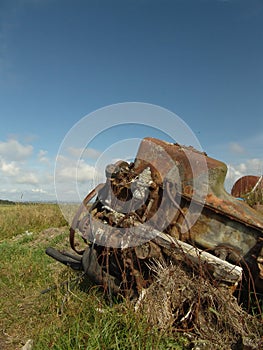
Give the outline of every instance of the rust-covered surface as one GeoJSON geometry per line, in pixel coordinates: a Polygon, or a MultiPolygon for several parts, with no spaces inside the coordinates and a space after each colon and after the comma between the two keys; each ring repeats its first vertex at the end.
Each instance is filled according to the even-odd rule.
{"type": "MultiPolygon", "coordinates": [[[[172,242],[168,247],[161,244],[153,233],[161,232],[163,238],[167,236],[167,242],[181,241],[208,252],[224,261],[243,267],[246,274],[253,279],[253,285],[258,290],[263,291],[263,215],[225,191],[224,184],[227,168],[224,163],[209,157],[204,153],[182,145],[169,143],[153,138],[144,138],[140,145],[134,163],[121,161],[105,169],[107,179],[105,184],[101,184],[85,198],[74,219],[70,231],[70,240],[72,248],[78,252],[74,242],[74,234],[78,230],[87,244],[81,259],[82,268],[98,284],[108,284],[113,292],[140,291],[151,283],[153,277],[149,270],[149,262],[153,259],[163,262],[171,259],[172,242]],[[88,202],[92,197],[96,197],[95,202],[89,207],[88,202]]],[[[49,254],[56,258],[56,254],[52,250],[49,254]]],[[[176,252],[177,259],[186,260],[184,256],[180,258],[176,252]]]]}
{"type": "Polygon", "coordinates": [[[247,225],[263,231],[263,216],[257,213],[249,206],[238,200],[224,190],[224,184],[227,171],[227,166],[222,162],[209,157],[204,153],[200,153],[193,148],[169,143],[153,138],[145,138],[142,142],[138,151],[135,163],[135,169],[141,169],[147,166],[147,159],[155,169],[161,169],[163,179],[169,173],[172,162],[166,161],[172,159],[175,165],[179,168],[180,176],[180,180],[182,184],[182,196],[191,200],[193,193],[197,192],[197,199],[193,198],[197,203],[200,196],[206,207],[216,212],[228,217],[232,220],[238,221],[247,225]],[[207,189],[201,179],[208,181],[207,189]],[[193,168],[195,172],[195,179],[193,176],[193,168]],[[167,158],[167,154],[172,158],[167,158]],[[196,189],[194,182],[196,180],[196,189]]]}
{"type": "Polygon", "coordinates": [[[231,191],[231,195],[235,197],[243,197],[249,193],[254,191],[258,189],[263,189],[263,176],[247,175],[238,179],[233,186],[231,191]]]}
{"type": "MultiPolygon", "coordinates": [[[[183,235],[178,233],[177,237],[184,240],[190,240],[202,247],[213,251],[220,256],[221,256],[237,263],[245,258],[250,262],[253,269],[263,278],[262,260],[263,220],[263,216],[260,212],[255,210],[243,201],[241,201],[226,192],[224,188],[224,183],[227,171],[227,167],[224,163],[209,157],[205,153],[201,153],[190,147],[186,147],[176,144],[167,143],[162,141],[151,138],[145,138],[141,144],[135,162],[135,168],[141,170],[151,164],[152,169],[161,169],[161,177],[164,179],[169,173],[172,162],[169,162],[170,157],[179,169],[181,188],[181,200],[180,207],[188,217],[188,221],[197,214],[198,218],[193,226],[183,235]],[[196,206],[192,205],[189,212],[189,203],[196,203],[196,206]],[[199,205],[203,206],[201,213],[199,205]],[[206,187],[204,182],[208,182],[206,187]]],[[[186,221],[182,216],[178,218],[177,223],[185,225],[186,221]]],[[[258,285],[263,285],[260,280],[258,285]]]]}

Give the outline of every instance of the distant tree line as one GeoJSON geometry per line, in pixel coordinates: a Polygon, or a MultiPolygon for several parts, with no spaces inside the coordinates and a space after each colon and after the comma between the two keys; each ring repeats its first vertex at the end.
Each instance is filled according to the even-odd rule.
{"type": "Polygon", "coordinates": [[[4,200],[0,199],[0,206],[1,204],[6,205],[15,205],[16,203],[12,201],[6,200],[4,200]]]}

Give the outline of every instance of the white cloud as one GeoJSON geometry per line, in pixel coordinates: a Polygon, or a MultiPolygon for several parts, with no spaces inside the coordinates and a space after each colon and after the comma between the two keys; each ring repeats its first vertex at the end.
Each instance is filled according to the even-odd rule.
{"type": "Polygon", "coordinates": [[[263,174],[263,159],[255,158],[251,158],[253,159],[247,159],[246,161],[236,164],[229,164],[228,166],[228,170],[225,183],[228,191],[232,188],[233,184],[241,177],[247,175],[255,175],[259,176],[263,174]]]}
{"type": "Polygon", "coordinates": [[[31,191],[35,193],[40,193],[45,194],[48,192],[46,191],[41,188],[37,188],[35,189],[31,189],[31,191]]]}
{"type": "Polygon", "coordinates": [[[47,151],[40,149],[37,154],[32,152],[34,149],[32,145],[28,144],[22,144],[13,137],[7,141],[3,142],[0,141],[0,177],[1,179],[0,198],[11,199],[9,200],[21,201],[55,200],[54,177],[53,170],[50,166],[51,160],[47,156],[47,151]]]}
{"type": "Polygon", "coordinates": [[[1,189],[0,192],[3,193],[9,194],[10,193],[15,194],[13,193],[18,193],[19,192],[17,188],[13,188],[9,189],[5,188],[3,189],[1,189]]]}
{"type": "Polygon", "coordinates": [[[49,160],[47,156],[48,152],[44,150],[40,150],[38,153],[38,157],[37,155],[39,162],[49,164],[50,161],[49,160]]]}
{"type": "Polygon", "coordinates": [[[4,142],[0,142],[0,153],[2,157],[11,161],[17,161],[26,159],[32,155],[33,151],[33,146],[31,145],[22,145],[21,143],[14,139],[9,139],[8,141],[4,142]]]}
{"type": "Polygon", "coordinates": [[[77,159],[81,158],[86,159],[94,159],[96,160],[101,154],[101,152],[97,150],[92,148],[88,148],[82,149],[81,148],[69,147],[68,150],[69,154],[75,158],[77,159]]]}
{"type": "Polygon", "coordinates": [[[93,166],[89,164],[85,163],[85,161],[84,160],[80,160],[79,164],[78,162],[77,177],[78,181],[85,183],[88,180],[92,180],[97,175],[96,168],[93,166]]]}
{"type": "Polygon", "coordinates": [[[38,153],[38,158],[41,158],[46,156],[48,152],[44,150],[40,150],[38,153]]]}
{"type": "Polygon", "coordinates": [[[10,176],[14,176],[18,175],[19,171],[20,171],[19,167],[15,164],[16,163],[12,161],[10,162],[6,162],[5,160],[1,159],[0,160],[0,172],[2,172],[4,176],[5,175],[10,176]]]}
{"type": "Polygon", "coordinates": [[[57,198],[59,202],[66,201],[71,201],[78,202],[82,201],[88,192],[98,184],[105,181],[104,176],[97,167],[92,164],[92,160],[86,161],[82,158],[75,158],[71,153],[71,158],[64,155],[58,155],[56,161],[55,178],[55,182],[57,198]]]}
{"type": "Polygon", "coordinates": [[[21,176],[18,176],[16,179],[16,183],[20,184],[24,184],[35,185],[39,183],[39,181],[37,177],[36,173],[30,172],[29,173],[25,173],[21,176]]]}
{"type": "Polygon", "coordinates": [[[77,164],[77,165],[69,160],[65,163],[64,167],[61,163],[59,169],[57,173],[57,177],[60,181],[69,180],[74,180],[78,182],[85,182],[89,180],[93,180],[96,173],[95,167],[91,165],[84,162],[84,160],[80,160],[77,164]]]}
{"type": "Polygon", "coordinates": [[[229,151],[235,154],[243,154],[245,151],[244,147],[242,147],[239,143],[235,142],[231,142],[229,145],[229,151]]]}
{"type": "Polygon", "coordinates": [[[263,174],[263,155],[262,151],[263,147],[263,132],[259,132],[252,136],[238,140],[233,141],[219,144],[215,143],[211,144],[209,152],[213,152],[212,157],[216,159],[220,160],[227,164],[228,170],[225,182],[226,191],[230,191],[232,187],[236,180],[243,176],[248,175],[254,175],[259,176],[263,174]]]}

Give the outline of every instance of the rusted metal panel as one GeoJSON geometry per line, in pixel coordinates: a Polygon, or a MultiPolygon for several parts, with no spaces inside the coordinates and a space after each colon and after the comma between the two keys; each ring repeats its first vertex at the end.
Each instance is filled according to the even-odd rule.
{"type": "Polygon", "coordinates": [[[242,197],[257,188],[263,189],[263,177],[251,175],[247,175],[238,179],[233,186],[231,191],[231,195],[235,197],[242,197]]]}
{"type": "Polygon", "coordinates": [[[135,170],[140,171],[150,165],[154,170],[159,181],[168,177],[172,167],[178,167],[180,178],[173,178],[173,182],[181,182],[181,195],[187,199],[198,202],[198,197],[200,197],[203,204],[207,207],[214,211],[246,225],[262,231],[263,229],[263,216],[258,213],[249,206],[235,198],[224,190],[224,184],[227,171],[227,166],[222,162],[207,156],[206,153],[201,153],[193,148],[165,142],[154,138],[145,138],[141,143],[135,161],[135,170]],[[202,183],[202,178],[209,183],[202,183]],[[193,197],[195,193],[197,196],[193,197]]]}
{"type": "MultiPolygon", "coordinates": [[[[156,178],[162,183],[166,179],[180,183],[180,207],[184,215],[177,215],[175,222],[181,228],[186,225],[185,216],[189,222],[196,222],[189,229],[185,228],[183,234],[173,227],[169,233],[179,239],[192,242],[198,246],[212,251],[219,256],[235,263],[245,259],[254,273],[257,287],[262,288],[263,268],[263,256],[262,244],[263,234],[263,217],[261,213],[255,210],[243,201],[237,199],[225,191],[224,184],[227,171],[227,167],[224,163],[209,157],[204,153],[199,152],[192,148],[165,142],[151,138],[145,138],[139,148],[135,162],[135,169],[139,172],[147,166],[151,166],[152,171],[157,174],[156,178]],[[173,166],[178,167],[178,171],[172,173],[178,175],[171,178],[170,173],[173,166]],[[194,202],[196,206],[188,206],[194,202]],[[191,220],[195,215],[197,219],[191,220]],[[201,211],[200,206],[204,207],[201,211]]],[[[258,182],[254,181],[253,186],[258,182]]]]}

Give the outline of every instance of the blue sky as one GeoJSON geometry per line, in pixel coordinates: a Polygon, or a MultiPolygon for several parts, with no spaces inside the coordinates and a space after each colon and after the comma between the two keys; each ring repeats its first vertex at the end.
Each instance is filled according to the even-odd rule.
{"type": "MultiPolygon", "coordinates": [[[[51,200],[55,200],[54,181],[54,167],[59,148],[68,132],[85,116],[109,105],[127,102],[140,102],[160,106],[178,115],[189,127],[197,137],[202,147],[210,156],[224,161],[229,166],[228,188],[238,176],[246,174],[262,174],[263,164],[262,148],[263,142],[263,0],[57,0],[0,0],[0,178],[0,198],[17,200],[51,200]]],[[[94,174],[95,161],[104,150],[119,139],[157,135],[152,128],[126,127],[121,134],[116,127],[109,136],[95,139],[88,147],[89,155],[83,164],[83,178],[87,173],[94,174]]],[[[69,182],[74,176],[74,170],[68,164],[61,176],[61,183],[73,192],[69,182]]],[[[91,126],[101,121],[93,113],[88,120],[91,126]]],[[[72,140],[72,148],[77,147],[72,140]]]]}

